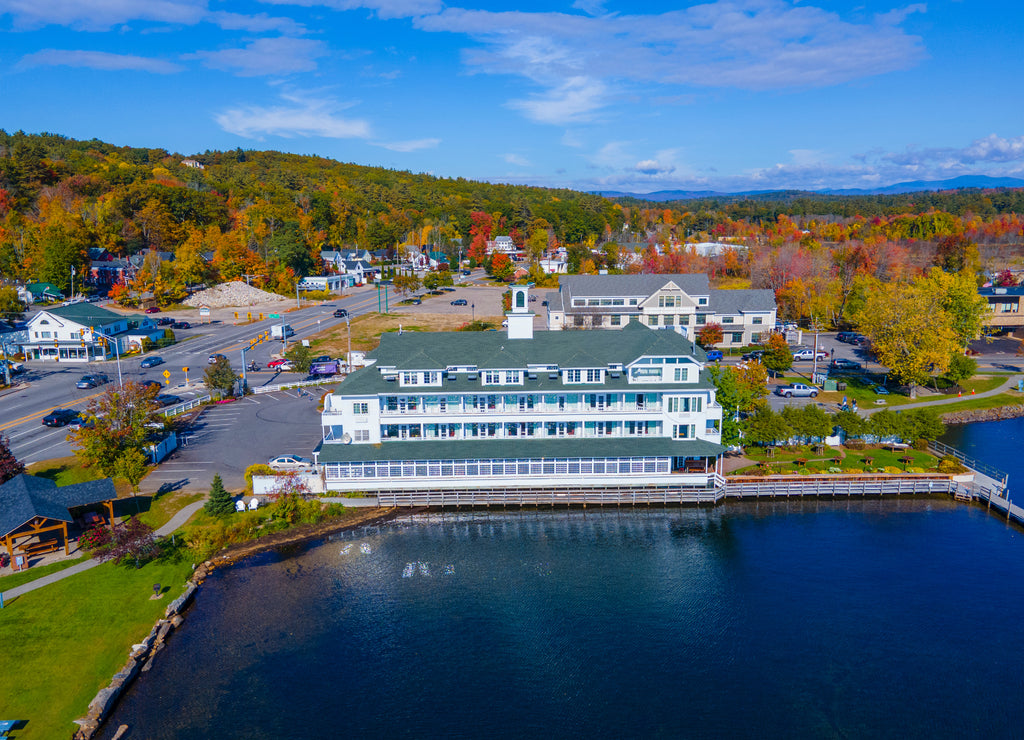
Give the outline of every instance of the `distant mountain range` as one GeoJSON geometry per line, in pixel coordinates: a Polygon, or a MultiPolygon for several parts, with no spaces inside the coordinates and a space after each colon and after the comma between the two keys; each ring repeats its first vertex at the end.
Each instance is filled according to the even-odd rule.
{"type": "Polygon", "coordinates": [[[761,199],[776,194],[781,197],[790,198],[808,195],[888,195],[927,191],[939,191],[972,188],[1024,188],[1024,179],[1009,177],[972,176],[968,175],[945,180],[904,182],[884,187],[869,189],[830,189],[811,191],[777,190],[766,190],[734,192],[669,190],[646,193],[633,193],[614,191],[592,191],[596,194],[611,198],[625,197],[658,202],[715,198],[727,198],[731,199],[749,197],[761,199]]]}

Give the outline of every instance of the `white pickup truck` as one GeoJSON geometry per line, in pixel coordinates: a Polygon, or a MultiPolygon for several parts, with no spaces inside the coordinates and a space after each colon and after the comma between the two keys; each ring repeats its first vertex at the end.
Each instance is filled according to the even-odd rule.
{"type": "Polygon", "coordinates": [[[780,396],[787,398],[796,397],[807,397],[814,398],[818,395],[819,391],[816,387],[811,386],[801,383],[792,383],[792,384],[777,387],[775,393],[780,396]]]}

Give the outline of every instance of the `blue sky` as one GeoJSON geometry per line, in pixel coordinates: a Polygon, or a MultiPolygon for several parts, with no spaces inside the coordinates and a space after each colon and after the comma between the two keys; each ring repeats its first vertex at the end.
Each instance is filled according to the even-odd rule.
{"type": "Polygon", "coordinates": [[[609,0],[458,4],[418,0],[0,0],[0,127],[196,154],[208,149],[274,149],[444,176],[589,190],[745,189],[871,187],[903,181],[977,174],[1024,176],[1024,129],[1020,37],[1024,8],[1019,2],[939,0],[927,3],[843,2],[832,0],[720,0],[702,3],[620,3],[609,0]]]}

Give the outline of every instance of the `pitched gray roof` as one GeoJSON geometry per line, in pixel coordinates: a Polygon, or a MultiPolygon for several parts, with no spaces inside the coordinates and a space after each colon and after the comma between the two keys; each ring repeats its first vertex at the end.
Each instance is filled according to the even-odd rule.
{"type": "Polygon", "coordinates": [[[711,290],[708,308],[719,314],[728,314],[758,311],[771,311],[776,308],[775,293],[769,289],[739,289],[735,290],[711,290]]]}
{"type": "Polygon", "coordinates": [[[21,474],[0,486],[0,536],[4,536],[20,527],[35,517],[39,516],[60,521],[72,522],[68,509],[117,498],[111,478],[61,487],[57,487],[53,481],[26,474],[21,474]]]}
{"type": "Polygon", "coordinates": [[[318,457],[319,463],[368,461],[375,460],[424,460],[475,459],[580,457],[585,458],[648,456],[685,456],[692,457],[717,456],[726,450],[720,445],[703,440],[680,441],[664,438],[564,439],[518,437],[513,440],[507,439],[496,440],[420,441],[387,442],[380,444],[322,444],[318,457]]]}

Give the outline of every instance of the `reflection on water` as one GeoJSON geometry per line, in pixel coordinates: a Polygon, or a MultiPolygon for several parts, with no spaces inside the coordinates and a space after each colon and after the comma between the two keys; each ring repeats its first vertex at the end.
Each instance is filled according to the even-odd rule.
{"type": "Polygon", "coordinates": [[[1010,735],[1024,718],[1017,697],[1024,677],[1015,659],[1024,642],[1017,625],[1024,606],[1020,534],[980,510],[937,499],[754,502],[717,508],[428,514],[344,534],[314,546],[262,555],[239,567],[217,573],[203,586],[183,628],[122,702],[106,733],[128,723],[131,738],[536,737],[869,737],[1010,735]]]}

